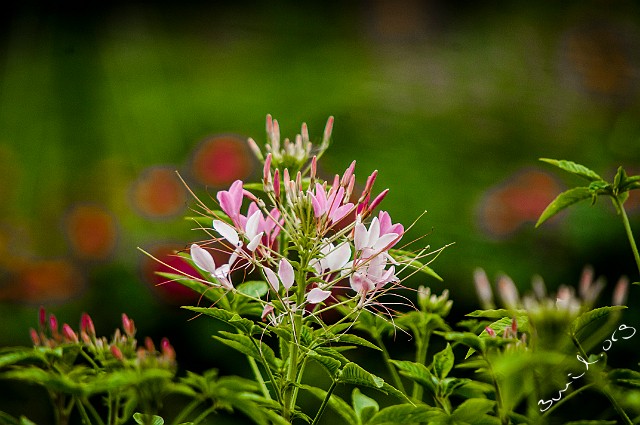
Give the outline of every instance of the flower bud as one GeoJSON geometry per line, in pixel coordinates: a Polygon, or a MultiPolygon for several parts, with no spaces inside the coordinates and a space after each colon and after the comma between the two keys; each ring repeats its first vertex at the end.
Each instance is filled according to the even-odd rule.
{"type": "Polygon", "coordinates": [[[37,331],[35,329],[31,328],[30,331],[30,336],[34,346],[38,346],[41,344],[41,340],[39,335],[37,331]]]}
{"type": "Polygon", "coordinates": [[[72,342],[76,343],[79,342],[78,336],[69,325],[65,323],[62,328],[62,333],[67,342],[72,342]]]}
{"type": "Polygon", "coordinates": [[[122,351],[115,345],[111,345],[110,347],[110,351],[111,353],[117,360],[122,361],[124,360],[124,357],[122,351]]]}
{"type": "Polygon", "coordinates": [[[136,331],[134,322],[124,313],[122,315],[122,320],[123,328],[127,336],[132,337],[134,336],[136,331]]]}
{"type": "Polygon", "coordinates": [[[85,333],[91,338],[95,338],[96,336],[96,331],[93,322],[91,318],[87,313],[83,313],[81,317],[81,333],[85,333]]]}

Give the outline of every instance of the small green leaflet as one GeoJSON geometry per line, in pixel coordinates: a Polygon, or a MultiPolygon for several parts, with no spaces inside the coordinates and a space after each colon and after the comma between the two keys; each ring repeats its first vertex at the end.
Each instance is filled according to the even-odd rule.
{"type": "Polygon", "coordinates": [[[577,175],[590,181],[594,181],[603,180],[598,174],[588,168],[584,166],[571,161],[565,160],[559,160],[544,158],[540,158],[540,161],[542,161],[558,167],[573,174],[577,175]]]}
{"type": "Polygon", "coordinates": [[[592,191],[586,187],[576,187],[561,193],[547,206],[540,216],[535,226],[538,227],[543,223],[564,209],[580,201],[588,199],[592,199],[593,195],[592,191]]]}

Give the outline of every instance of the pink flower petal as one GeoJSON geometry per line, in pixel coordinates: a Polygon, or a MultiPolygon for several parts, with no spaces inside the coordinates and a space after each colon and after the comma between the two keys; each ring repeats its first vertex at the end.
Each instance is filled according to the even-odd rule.
{"type": "Polygon", "coordinates": [[[280,283],[276,274],[270,269],[265,267],[263,270],[264,270],[265,275],[268,282],[274,290],[276,292],[278,292],[280,283]]]}
{"type": "Polygon", "coordinates": [[[192,244],[190,250],[190,255],[196,266],[202,270],[212,274],[215,273],[216,267],[214,260],[210,253],[196,244],[192,244]]]}
{"type": "Polygon", "coordinates": [[[287,291],[288,291],[293,284],[295,278],[294,274],[294,270],[292,266],[286,258],[282,258],[279,264],[279,269],[278,274],[283,285],[287,291]]]}
{"type": "Polygon", "coordinates": [[[317,304],[325,300],[331,295],[331,291],[326,291],[319,288],[314,288],[306,295],[307,301],[311,304],[317,304]]]}

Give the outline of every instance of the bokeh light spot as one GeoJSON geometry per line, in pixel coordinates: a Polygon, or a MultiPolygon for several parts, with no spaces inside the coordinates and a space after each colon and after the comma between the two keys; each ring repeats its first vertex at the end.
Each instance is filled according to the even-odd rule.
{"type": "Polygon", "coordinates": [[[141,175],[134,183],[131,191],[134,208],[142,215],[149,218],[166,218],[173,217],[181,213],[184,209],[186,205],[186,191],[175,172],[175,170],[168,167],[156,166],[146,170],[141,175]]]}
{"type": "Polygon", "coordinates": [[[200,184],[217,187],[227,186],[237,179],[243,180],[250,175],[253,169],[253,162],[244,140],[236,136],[230,135],[222,135],[209,138],[200,143],[198,147],[194,150],[192,162],[192,170],[193,176],[200,184]]]}
{"type": "Polygon", "coordinates": [[[79,205],[72,208],[67,215],[64,222],[65,231],[71,248],[76,256],[82,259],[91,260],[102,260],[107,258],[115,249],[117,236],[116,221],[115,217],[103,208],[96,205],[79,205]]]}

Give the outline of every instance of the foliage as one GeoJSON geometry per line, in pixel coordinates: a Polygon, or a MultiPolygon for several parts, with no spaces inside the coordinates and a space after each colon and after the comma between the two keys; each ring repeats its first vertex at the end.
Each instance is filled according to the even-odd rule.
{"type": "MultiPolygon", "coordinates": [[[[187,311],[225,324],[212,339],[245,357],[253,376],[225,376],[214,370],[176,376],[175,350],[165,338],[157,351],[150,338],[139,347],[133,322],[126,314],[111,339],[97,337],[91,318],[83,314],[78,333],[41,309],[38,328],[31,331],[34,347],[5,349],[0,354],[0,379],[12,379],[44,387],[50,396],[57,425],[72,423],[74,413],[82,423],[164,425],[160,404],[171,394],[187,400],[171,417],[172,424],[198,424],[223,411],[242,416],[257,424],[320,423],[329,409],[346,424],[528,424],[553,422],[553,413],[586,390],[601,395],[611,407],[600,419],[586,418],[572,423],[633,423],[628,414],[640,414],[636,401],[640,395],[640,371],[610,368],[605,355],[617,341],[632,339],[637,330],[619,322],[627,287],[622,281],[614,293],[614,306],[594,306],[602,287],[587,274],[576,297],[574,289],[562,286],[554,296],[548,296],[541,282],[534,286],[535,296],[520,297],[509,277],[502,277],[496,287],[504,305],[496,309],[490,284],[481,270],[475,280],[483,309],[470,312],[467,319],[454,325],[446,321],[452,306],[447,289],[437,296],[425,285],[409,288],[408,277],[443,280],[429,265],[445,248],[398,246],[406,231],[402,224],[394,223],[386,210],[374,213],[389,191],[372,192],[378,171],[371,173],[359,195],[355,193],[355,160],[343,174],[324,181],[317,173],[317,162],[329,144],[333,119],[329,119],[319,148],[311,144],[305,124],[296,139],[280,141],[279,124],[268,115],[265,148],[250,139],[248,144],[264,165],[261,183],[234,182],[229,189],[217,193],[218,206],[212,209],[196,197],[200,215],[192,219],[209,238],[178,254],[193,266],[193,272],[175,269],[162,275],[202,294],[209,306],[184,306],[187,311]],[[391,337],[411,340],[416,350],[412,358],[393,359],[386,345],[391,337]],[[382,359],[380,370],[367,370],[354,354],[355,350],[382,359]],[[308,379],[313,367],[323,371],[326,381],[308,379]],[[302,395],[317,401],[313,408],[301,402],[302,395]]],[[[569,161],[545,160],[589,181],[589,186],[572,189],[559,195],[541,216],[538,225],[573,203],[603,195],[611,197],[623,221],[637,261],[637,251],[623,205],[629,190],[640,188],[640,176],[629,177],[621,168],[611,185],[587,168],[569,161]]],[[[30,425],[30,419],[0,413],[0,419],[9,424],[30,425]]]]}

